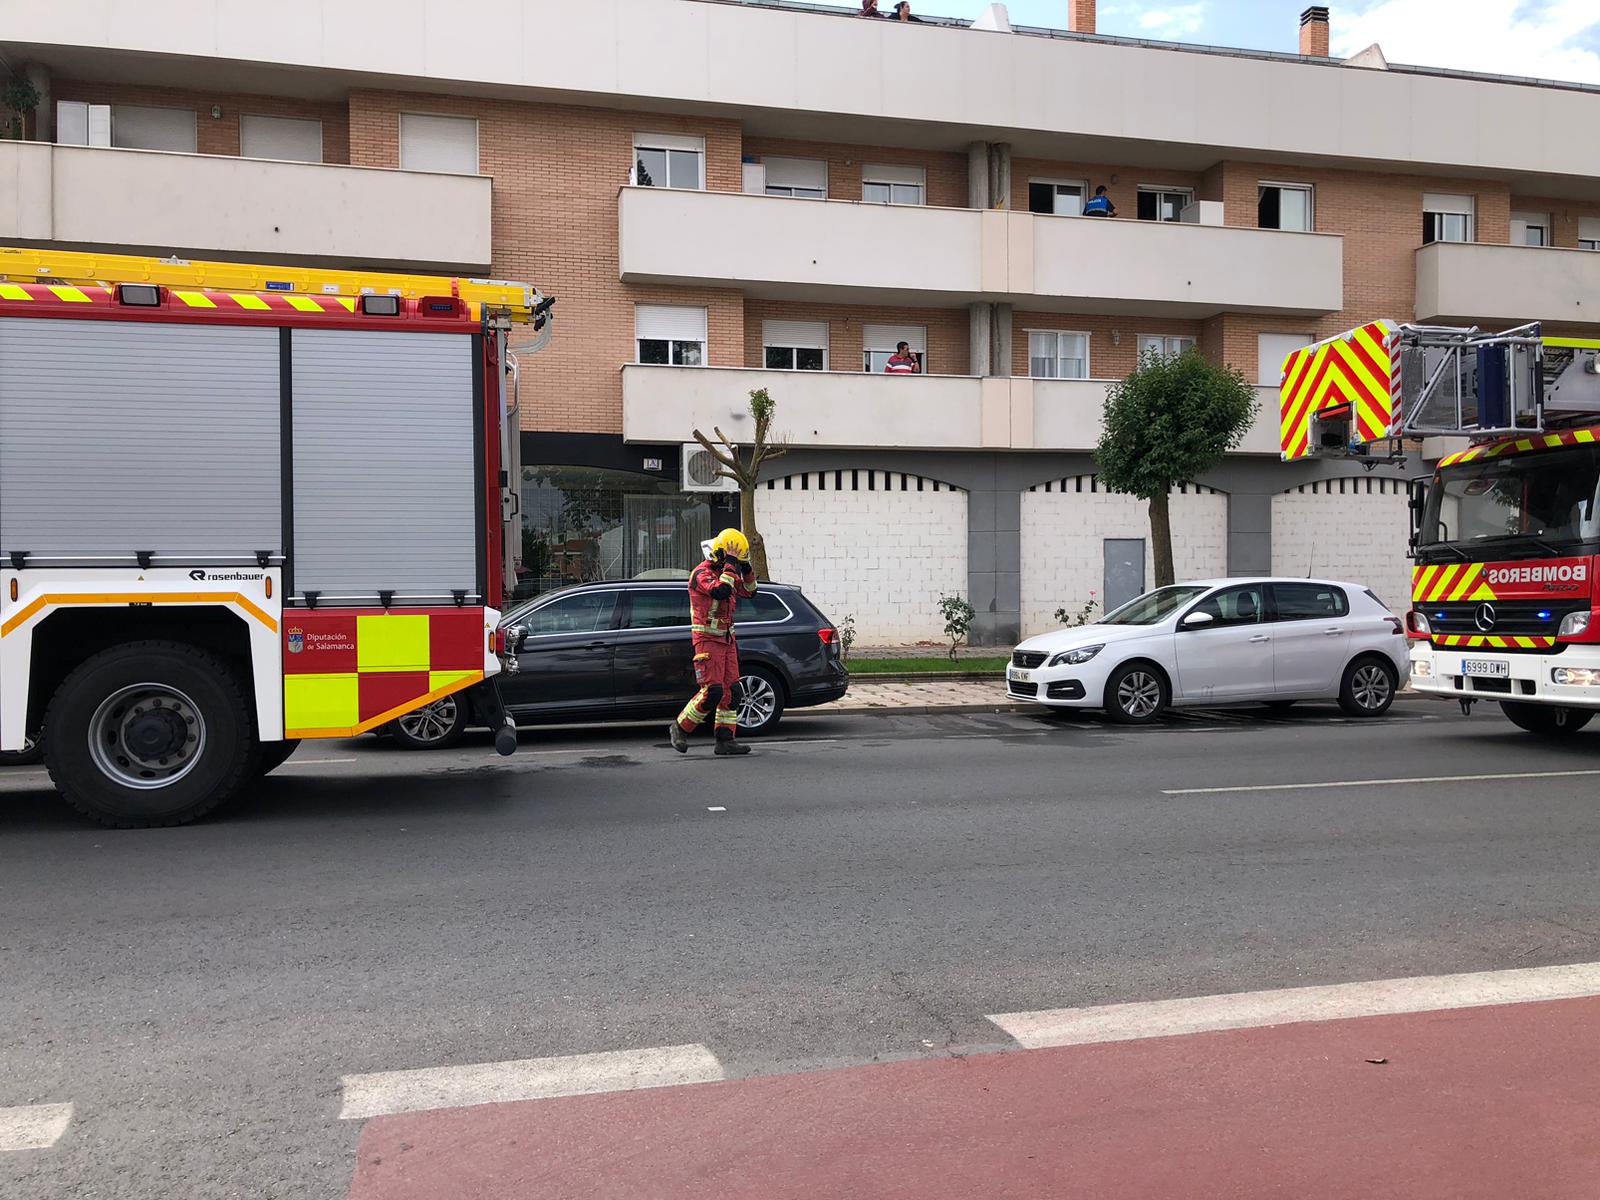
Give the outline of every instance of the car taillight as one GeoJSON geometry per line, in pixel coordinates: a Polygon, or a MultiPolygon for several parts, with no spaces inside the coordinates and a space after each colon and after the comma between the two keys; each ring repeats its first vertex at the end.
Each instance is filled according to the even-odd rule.
{"type": "Polygon", "coordinates": [[[1405,632],[1403,624],[1399,618],[1391,615],[1385,618],[1386,622],[1390,625],[1392,634],[1399,636],[1403,636],[1405,632]]]}
{"type": "Polygon", "coordinates": [[[818,634],[819,638],[824,644],[829,645],[833,644],[837,638],[837,629],[830,627],[825,627],[818,630],[818,634]]]}

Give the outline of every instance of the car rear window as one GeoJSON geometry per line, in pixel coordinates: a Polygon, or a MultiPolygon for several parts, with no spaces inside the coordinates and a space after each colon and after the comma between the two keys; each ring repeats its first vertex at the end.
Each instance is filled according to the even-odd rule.
{"type": "Polygon", "coordinates": [[[765,590],[759,590],[753,598],[741,599],[736,614],[736,621],[740,623],[769,622],[779,622],[789,619],[790,613],[783,600],[775,593],[765,590]]]}
{"type": "Polygon", "coordinates": [[[1305,583],[1274,583],[1278,620],[1320,619],[1347,615],[1349,611],[1348,598],[1342,589],[1323,584],[1305,583]]]}
{"type": "Polygon", "coordinates": [[[683,627],[690,625],[690,606],[687,588],[635,590],[631,595],[632,607],[627,628],[636,629],[683,627]]]}

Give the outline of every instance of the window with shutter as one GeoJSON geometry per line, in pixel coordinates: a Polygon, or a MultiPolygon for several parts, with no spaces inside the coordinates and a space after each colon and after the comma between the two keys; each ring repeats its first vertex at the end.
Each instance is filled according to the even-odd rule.
{"type": "Polygon", "coordinates": [[[637,361],[642,364],[686,366],[704,366],[707,322],[707,311],[702,306],[636,305],[636,333],[637,361]]]}

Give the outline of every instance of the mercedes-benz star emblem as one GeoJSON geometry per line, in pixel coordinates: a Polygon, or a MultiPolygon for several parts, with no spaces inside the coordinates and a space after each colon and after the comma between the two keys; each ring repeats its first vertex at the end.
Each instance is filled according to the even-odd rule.
{"type": "Polygon", "coordinates": [[[1474,618],[1477,628],[1481,631],[1487,632],[1494,628],[1496,617],[1494,606],[1488,603],[1482,603],[1476,608],[1474,618]]]}

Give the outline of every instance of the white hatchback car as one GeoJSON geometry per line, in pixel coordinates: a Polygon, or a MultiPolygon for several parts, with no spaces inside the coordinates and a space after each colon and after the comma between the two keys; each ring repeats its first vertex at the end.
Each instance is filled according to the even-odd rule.
{"type": "Polygon", "coordinates": [[[1008,695],[1055,707],[1100,708],[1118,723],[1141,724],[1156,720],[1166,708],[1258,703],[1284,709],[1298,700],[1336,700],[1351,716],[1376,717],[1387,711],[1409,666],[1403,625],[1368,588],[1358,583],[1302,579],[1237,578],[1184,583],[1147,592],[1093,623],[1032,637],[1016,647],[1007,673],[1008,695]]]}

